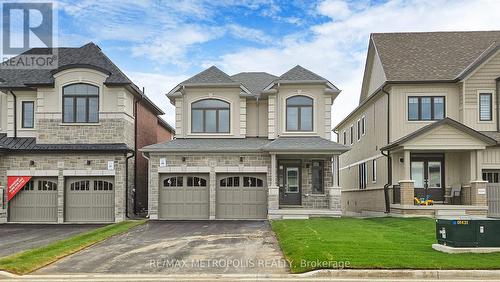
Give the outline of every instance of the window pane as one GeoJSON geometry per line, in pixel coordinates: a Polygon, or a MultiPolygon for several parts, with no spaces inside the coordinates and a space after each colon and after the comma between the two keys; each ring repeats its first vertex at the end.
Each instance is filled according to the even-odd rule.
{"type": "Polygon", "coordinates": [[[216,110],[205,110],[205,132],[216,132],[216,110]]]}
{"type": "Polygon", "coordinates": [[[80,96],[93,95],[98,95],[98,87],[97,87],[93,85],[83,84],[72,84],[74,85],[65,86],[63,89],[63,94],[66,95],[76,95],[80,96]]]}
{"type": "Polygon", "coordinates": [[[414,182],[414,187],[417,188],[423,188],[424,186],[424,163],[422,162],[411,162],[411,180],[415,181],[414,182]]]}
{"type": "Polygon", "coordinates": [[[287,99],[287,106],[290,105],[301,105],[312,106],[313,102],[312,98],[307,97],[303,96],[297,96],[287,99]]]}
{"type": "Polygon", "coordinates": [[[219,132],[228,133],[229,131],[229,125],[230,121],[229,114],[229,110],[219,110],[219,132]]]}
{"type": "Polygon", "coordinates": [[[411,120],[418,120],[418,98],[414,98],[414,97],[408,99],[408,119],[411,120]]]}
{"type": "Polygon", "coordinates": [[[302,107],[300,108],[301,112],[301,122],[300,129],[304,131],[312,131],[313,124],[312,113],[312,107],[302,107]]]}
{"type": "Polygon", "coordinates": [[[89,120],[87,121],[92,122],[98,122],[98,98],[89,98],[89,120]]]}
{"type": "Polygon", "coordinates": [[[229,109],[229,103],[220,100],[214,99],[207,99],[203,100],[195,102],[192,104],[192,108],[225,108],[229,109]]]}
{"type": "Polygon", "coordinates": [[[73,103],[74,102],[73,98],[64,98],[64,107],[63,105],[64,111],[64,122],[74,122],[74,118],[73,103]]]}
{"type": "Polygon", "coordinates": [[[287,107],[287,116],[286,120],[287,124],[287,130],[298,130],[298,108],[296,107],[287,107]]]}
{"type": "Polygon", "coordinates": [[[76,122],[86,122],[86,98],[77,98],[76,101],[76,122]]]}
{"type": "Polygon", "coordinates": [[[25,128],[33,128],[34,126],[34,103],[32,102],[23,102],[22,106],[23,106],[22,112],[23,116],[23,123],[22,127],[25,128]]]}
{"type": "Polygon", "coordinates": [[[431,98],[429,97],[422,97],[421,100],[421,119],[424,120],[430,120],[431,118],[431,98]]]}
{"type": "Polygon", "coordinates": [[[491,95],[489,94],[480,94],[480,120],[491,120],[491,95]]]}
{"type": "Polygon", "coordinates": [[[434,119],[443,119],[444,117],[444,98],[442,97],[435,97],[433,98],[434,104],[434,119]]]}
{"type": "Polygon", "coordinates": [[[203,132],[203,110],[192,110],[192,132],[203,132]]]}
{"type": "Polygon", "coordinates": [[[313,193],[323,193],[323,163],[320,161],[313,161],[312,168],[312,189],[313,193]]]}

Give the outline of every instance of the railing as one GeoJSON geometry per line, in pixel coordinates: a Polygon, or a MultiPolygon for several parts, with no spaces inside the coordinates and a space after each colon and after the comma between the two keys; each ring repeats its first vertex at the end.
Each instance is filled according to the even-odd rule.
{"type": "Polygon", "coordinates": [[[401,202],[401,189],[400,185],[393,185],[392,189],[393,193],[393,199],[392,203],[395,204],[400,204],[401,202]]]}

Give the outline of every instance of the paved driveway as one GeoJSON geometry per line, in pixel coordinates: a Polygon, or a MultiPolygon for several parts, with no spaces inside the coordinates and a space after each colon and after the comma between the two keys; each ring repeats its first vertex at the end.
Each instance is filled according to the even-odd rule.
{"type": "Polygon", "coordinates": [[[154,221],[138,227],[127,233],[113,237],[96,245],[61,260],[38,271],[37,274],[71,273],[171,273],[182,274],[205,273],[288,273],[288,266],[284,260],[274,235],[267,221],[189,221],[167,222],[154,221]]]}
{"type": "Polygon", "coordinates": [[[6,256],[12,254],[37,247],[43,246],[55,241],[59,240],[84,232],[97,228],[104,225],[72,225],[58,224],[60,225],[50,224],[0,224],[0,257],[6,256]]]}

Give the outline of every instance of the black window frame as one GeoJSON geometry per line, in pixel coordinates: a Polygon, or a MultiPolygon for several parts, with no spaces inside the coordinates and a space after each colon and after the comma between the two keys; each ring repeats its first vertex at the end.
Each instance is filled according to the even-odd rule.
{"type": "Polygon", "coordinates": [[[350,127],[350,145],[353,145],[354,143],[354,127],[352,124],[350,127]]]}
{"type": "Polygon", "coordinates": [[[100,103],[99,98],[100,90],[99,86],[93,84],[87,83],[75,83],[63,86],[62,91],[62,123],[67,124],[95,124],[99,123],[99,119],[100,103]],[[86,85],[95,87],[97,90],[97,95],[85,95],[65,94],[65,89],[71,86],[75,86],[76,85],[86,85]],[[76,102],[78,98],[85,98],[86,103],[85,116],[85,121],[77,121],[77,102],[76,102]],[[89,121],[89,109],[90,105],[89,100],[96,98],[97,100],[97,121],[89,121]],[[65,102],[66,98],[72,99],[73,107],[73,116],[72,121],[66,121],[65,108],[65,102]]]}
{"type": "Polygon", "coordinates": [[[361,190],[365,190],[367,186],[367,175],[366,166],[366,162],[364,162],[358,165],[358,181],[359,189],[361,190]]]}
{"type": "Polygon", "coordinates": [[[295,96],[288,97],[285,102],[286,110],[286,116],[285,120],[286,126],[286,131],[289,132],[313,132],[314,130],[314,99],[310,97],[303,95],[293,95],[295,96]],[[302,108],[311,108],[311,128],[310,130],[306,130],[301,128],[302,112],[302,108]],[[288,124],[289,108],[297,108],[297,129],[289,129],[288,124]],[[302,104],[304,105],[288,105],[288,100],[298,97],[303,97],[308,99],[312,102],[311,103],[310,105],[302,104]]]}
{"type": "Polygon", "coordinates": [[[347,136],[346,131],[345,129],[343,132],[343,144],[346,145],[347,141],[346,134],[347,136]]]}
{"type": "Polygon", "coordinates": [[[324,171],[325,167],[325,163],[324,160],[312,160],[311,163],[311,184],[312,184],[311,188],[312,194],[324,194],[325,192],[324,186],[325,179],[325,175],[324,171]],[[314,172],[315,168],[314,164],[315,162],[319,162],[320,163],[319,167],[320,175],[321,180],[317,182],[321,185],[319,190],[315,190],[315,183],[316,181],[314,180],[315,176],[314,172]]]}
{"type": "Polygon", "coordinates": [[[446,118],[446,97],[444,96],[408,96],[407,103],[407,117],[408,121],[435,121],[440,120],[446,118]],[[430,98],[431,100],[431,108],[430,112],[431,114],[431,118],[429,119],[423,119],[422,116],[422,99],[425,98],[430,98]],[[435,99],[437,98],[442,98],[443,100],[443,117],[438,119],[439,118],[435,118],[435,99]],[[414,119],[410,118],[410,99],[418,99],[418,104],[417,102],[418,108],[417,119],[414,119]]]}
{"type": "Polygon", "coordinates": [[[33,129],[35,125],[34,114],[35,116],[35,106],[34,101],[22,101],[21,110],[21,127],[27,129],[33,129]],[[31,117],[32,121],[32,126],[25,126],[25,105],[27,104],[31,104],[32,106],[32,113],[31,117]]]}
{"type": "Polygon", "coordinates": [[[208,99],[203,99],[195,101],[191,103],[191,132],[196,134],[201,133],[208,134],[231,133],[231,106],[229,102],[220,99],[212,98],[206,98],[208,99]],[[216,129],[213,133],[212,131],[207,131],[206,126],[206,120],[207,111],[215,111],[216,122],[216,129]],[[227,104],[227,108],[223,107],[196,107],[193,105],[199,102],[206,101],[208,100],[214,100],[222,102],[227,104]],[[194,118],[193,111],[202,111],[202,131],[194,131],[194,118]],[[227,131],[220,131],[220,111],[225,111],[228,110],[228,127],[227,131]]]}
{"type": "Polygon", "coordinates": [[[377,181],[377,161],[378,160],[374,159],[372,161],[372,169],[371,167],[372,175],[372,183],[376,183],[377,181]]]}
{"type": "Polygon", "coordinates": [[[366,116],[362,116],[361,120],[361,124],[362,128],[361,131],[362,136],[366,135],[366,116]]]}
{"type": "Polygon", "coordinates": [[[490,92],[486,92],[484,93],[479,93],[479,95],[478,100],[479,98],[478,105],[479,103],[478,107],[479,121],[492,121],[493,119],[493,94],[490,92]],[[481,96],[489,96],[489,119],[482,119],[481,114],[481,96]]]}
{"type": "Polygon", "coordinates": [[[356,131],[357,135],[357,141],[360,141],[361,139],[361,120],[360,118],[357,122],[357,131],[356,129],[357,133],[356,131]]]}

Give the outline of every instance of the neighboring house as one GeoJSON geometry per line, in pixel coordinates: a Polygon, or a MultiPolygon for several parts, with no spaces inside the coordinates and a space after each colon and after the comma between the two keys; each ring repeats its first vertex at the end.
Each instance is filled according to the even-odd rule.
{"type": "MultiPolygon", "coordinates": [[[[78,48],[58,48],[59,64],[57,69],[0,69],[0,185],[7,191],[8,181],[27,179],[27,183],[10,201],[2,203],[1,222],[110,222],[123,220],[132,210],[135,197],[139,204],[146,205],[147,177],[140,174],[134,177],[135,164],[138,172],[147,171],[147,167],[141,162],[142,156],[138,156],[137,147],[151,144],[171,139],[172,128],[157,116],[164,113],[148,99],[110,60],[96,44],[90,43],[78,48]]],[[[45,52],[43,48],[31,49],[27,53],[45,52]]],[[[3,200],[9,196],[4,190],[3,200]]]]}
{"type": "Polygon", "coordinates": [[[351,150],[340,157],[340,181],[342,189],[343,209],[344,213],[381,212],[409,215],[470,214],[486,214],[486,181],[499,183],[500,165],[499,101],[497,97],[500,77],[500,31],[478,31],[474,32],[438,32],[371,34],[370,39],[359,106],[335,127],[339,142],[351,146],[351,150]],[[431,207],[414,205],[414,199],[428,196],[437,204],[431,207]],[[461,194],[452,198],[452,190],[461,194]]]}
{"type": "Polygon", "coordinates": [[[176,139],[170,142],[147,146],[141,150],[150,160],[150,175],[149,214],[151,219],[252,219],[318,216],[340,216],[340,189],[338,185],[337,170],[332,168],[332,161],[349,148],[331,141],[331,106],[340,91],[326,79],[298,65],[279,77],[263,72],[246,72],[230,76],[213,66],[177,85],[167,96],[176,109],[176,139]]]}

